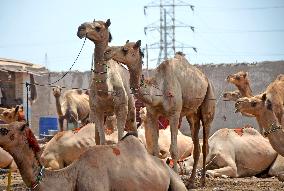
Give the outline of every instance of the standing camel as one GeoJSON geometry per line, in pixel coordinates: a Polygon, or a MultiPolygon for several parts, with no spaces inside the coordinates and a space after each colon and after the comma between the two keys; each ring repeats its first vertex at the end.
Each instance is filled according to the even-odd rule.
{"type": "Polygon", "coordinates": [[[53,90],[53,94],[56,100],[56,106],[57,112],[59,119],[59,123],[60,131],[63,131],[63,123],[65,118],[67,122],[67,126],[68,126],[68,122],[72,122],[74,125],[74,127],[78,127],[78,121],[81,120],[82,124],[86,124],[88,121],[90,109],[89,102],[89,96],[78,89],[74,90],[67,90],[64,94],[62,99],[62,103],[60,103],[61,90],[63,90],[59,87],[54,87],[53,90]]]}
{"type": "Polygon", "coordinates": [[[94,69],[92,72],[92,78],[90,88],[90,105],[91,109],[90,116],[90,121],[96,123],[96,130],[99,134],[100,144],[105,144],[105,136],[103,127],[104,117],[116,114],[118,134],[118,141],[122,138],[125,125],[128,129],[137,133],[134,98],[130,93],[129,82],[129,73],[124,67],[113,60],[105,61],[103,58],[103,54],[108,45],[111,40],[111,36],[108,29],[111,23],[109,19],[105,22],[101,21],[86,22],[80,25],[77,32],[77,36],[80,38],[86,37],[95,44],[94,57],[94,69]]]}
{"type": "Polygon", "coordinates": [[[200,127],[200,121],[202,122],[203,130],[203,146],[202,150],[204,159],[201,183],[205,187],[205,161],[208,151],[208,139],[211,123],[214,117],[215,109],[215,99],[212,85],[204,74],[194,66],[190,65],[184,56],[175,55],[175,58],[162,62],[154,72],[154,77],[149,80],[145,80],[141,78],[142,72],[142,60],[143,54],[140,49],[141,41],[135,42],[128,42],[123,46],[111,47],[106,50],[104,55],[105,59],[113,59],[124,64],[128,67],[130,74],[130,85],[134,94],[145,103],[147,110],[147,116],[149,127],[145,128],[145,132],[148,152],[156,156],[159,154],[158,141],[159,132],[157,128],[157,121],[159,116],[163,116],[169,119],[170,123],[171,137],[171,143],[170,150],[171,156],[174,162],[174,168],[177,173],[177,142],[178,126],[181,118],[185,115],[190,126],[194,148],[193,154],[194,158],[194,163],[192,173],[190,179],[189,186],[194,188],[194,181],[196,173],[196,169],[200,153],[200,148],[198,135],[200,127]]]}
{"type": "Polygon", "coordinates": [[[69,191],[74,190],[85,191],[102,190],[109,191],[113,190],[122,191],[143,191],[148,190],[163,191],[167,190],[178,191],[186,191],[187,189],[178,175],[167,166],[164,162],[157,158],[148,154],[143,144],[135,136],[126,136],[116,145],[111,145],[95,146],[90,149],[81,155],[80,158],[64,169],[56,170],[52,170],[44,169],[39,158],[40,148],[30,128],[24,123],[15,122],[8,125],[0,125],[0,147],[7,151],[13,156],[21,174],[22,178],[29,190],[47,191],[69,191]]]}
{"type": "Polygon", "coordinates": [[[253,95],[250,85],[250,83],[248,77],[248,72],[241,71],[234,74],[227,76],[226,81],[227,79],[227,82],[234,84],[238,89],[242,97],[252,97],[253,95]]]}

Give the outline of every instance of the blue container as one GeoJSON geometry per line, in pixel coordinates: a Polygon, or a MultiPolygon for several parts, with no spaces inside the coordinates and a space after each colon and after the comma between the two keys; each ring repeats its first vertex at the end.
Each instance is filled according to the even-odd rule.
{"type": "Polygon", "coordinates": [[[48,130],[58,130],[58,119],[59,118],[50,116],[46,116],[44,117],[40,117],[39,122],[39,137],[42,138],[45,136],[43,135],[49,135],[48,130]]]}

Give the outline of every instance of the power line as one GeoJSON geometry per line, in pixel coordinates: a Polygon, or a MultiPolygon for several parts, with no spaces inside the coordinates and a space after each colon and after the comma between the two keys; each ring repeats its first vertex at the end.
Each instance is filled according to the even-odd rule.
{"type": "Polygon", "coordinates": [[[214,33],[280,33],[284,32],[284,29],[274,29],[258,30],[231,30],[227,29],[229,30],[220,30],[204,31],[200,31],[196,30],[196,33],[205,33],[209,34],[214,33]]]}
{"type": "Polygon", "coordinates": [[[233,11],[250,10],[260,10],[277,9],[283,9],[284,7],[284,5],[279,5],[281,6],[271,6],[255,7],[223,7],[219,6],[221,7],[217,7],[201,6],[197,6],[196,9],[211,9],[215,11],[215,10],[218,11],[233,11]]]}

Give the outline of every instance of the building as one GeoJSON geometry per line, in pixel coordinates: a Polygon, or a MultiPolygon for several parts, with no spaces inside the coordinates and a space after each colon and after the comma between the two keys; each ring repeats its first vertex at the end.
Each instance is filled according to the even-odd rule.
{"type": "Polygon", "coordinates": [[[34,82],[34,75],[40,76],[48,71],[45,67],[27,62],[17,60],[0,58],[0,106],[9,108],[18,105],[24,105],[24,110],[26,114],[26,120],[28,115],[30,122],[31,117],[31,113],[30,106],[27,112],[27,103],[29,106],[31,101],[37,98],[36,86],[30,86],[28,93],[28,98],[27,93],[26,82],[31,83],[29,82],[34,82]],[[29,102],[26,101],[29,100],[29,102]]]}

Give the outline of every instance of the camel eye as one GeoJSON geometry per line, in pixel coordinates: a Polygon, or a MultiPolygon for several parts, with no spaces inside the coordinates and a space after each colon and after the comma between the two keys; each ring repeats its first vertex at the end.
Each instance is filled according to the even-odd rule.
{"type": "Polygon", "coordinates": [[[128,51],[128,48],[124,47],[123,46],[122,50],[124,53],[126,55],[128,51]]]}
{"type": "Polygon", "coordinates": [[[236,80],[240,80],[240,77],[238,76],[237,75],[236,80]]]}
{"type": "Polygon", "coordinates": [[[98,32],[100,32],[101,27],[100,29],[100,27],[95,27],[95,30],[98,32]]]}
{"type": "Polygon", "coordinates": [[[251,104],[252,107],[255,107],[257,104],[254,100],[251,104]]]}

